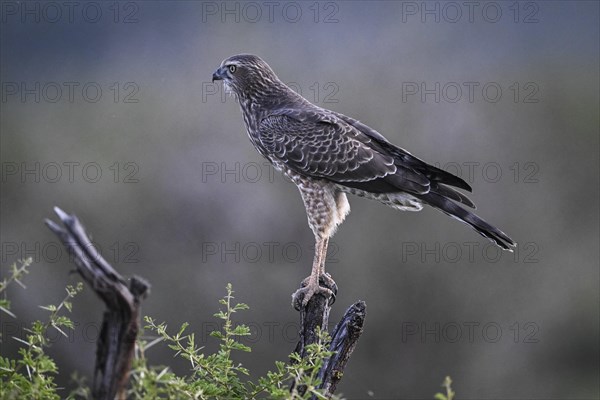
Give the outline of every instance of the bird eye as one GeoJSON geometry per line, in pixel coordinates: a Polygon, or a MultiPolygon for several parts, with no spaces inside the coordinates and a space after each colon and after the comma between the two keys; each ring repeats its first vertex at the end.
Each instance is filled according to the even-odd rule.
{"type": "Polygon", "coordinates": [[[230,72],[233,73],[235,73],[237,69],[238,68],[234,65],[231,65],[228,67],[230,72]]]}

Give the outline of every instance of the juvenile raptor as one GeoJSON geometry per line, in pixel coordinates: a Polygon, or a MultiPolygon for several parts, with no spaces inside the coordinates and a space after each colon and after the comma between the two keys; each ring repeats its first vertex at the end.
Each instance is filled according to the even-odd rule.
{"type": "Polygon", "coordinates": [[[319,285],[319,278],[332,282],[330,276],[325,273],[325,258],[329,239],[351,210],[345,193],[373,199],[398,210],[420,211],[425,203],[467,224],[503,249],[508,250],[516,243],[501,231],[459,205],[475,208],[473,202],[456,188],[471,191],[471,187],[462,179],[426,163],[403,149],[392,144],[375,130],[353,118],[314,105],[285,85],[275,74],[267,63],[255,55],[242,54],[227,58],[213,74],[212,80],[222,80],[226,90],[236,96],[239,102],[250,140],[257,150],[297,185],[306,209],[309,225],[315,236],[315,252],[311,275],[303,282],[303,287],[293,295],[296,300],[301,294],[303,307],[315,293],[331,294],[329,290],[319,285]]]}

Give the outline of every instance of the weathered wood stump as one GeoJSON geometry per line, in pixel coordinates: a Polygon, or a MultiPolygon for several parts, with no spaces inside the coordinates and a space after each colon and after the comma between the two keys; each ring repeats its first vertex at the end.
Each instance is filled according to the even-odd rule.
{"type": "MultiPolygon", "coordinates": [[[[366,314],[366,302],[359,301],[349,307],[331,334],[331,341],[328,349],[335,353],[325,361],[318,374],[321,383],[318,389],[324,389],[325,396],[329,398],[333,395],[343,375],[344,370],[353,351],[362,333],[366,314]]],[[[328,297],[322,294],[316,294],[310,299],[305,308],[301,308],[301,297],[293,304],[295,309],[300,312],[301,327],[299,334],[299,341],[294,351],[304,357],[306,356],[306,347],[318,341],[318,330],[327,330],[329,314],[337,293],[337,286],[334,282],[331,287],[325,280],[321,279],[320,285],[331,290],[334,296],[328,297]]],[[[306,391],[306,387],[296,387],[294,383],[290,390],[296,389],[302,396],[306,391]]]]}

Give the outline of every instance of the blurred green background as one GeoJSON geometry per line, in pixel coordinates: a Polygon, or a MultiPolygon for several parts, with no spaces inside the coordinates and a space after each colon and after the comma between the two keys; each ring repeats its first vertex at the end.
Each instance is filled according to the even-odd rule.
{"type": "MultiPolygon", "coordinates": [[[[35,258],[25,290],[13,286],[9,291],[18,321],[2,314],[2,355],[14,355],[19,345],[9,336],[22,336],[27,323],[46,314],[36,306],[60,301],[65,283],[78,281],[68,256],[42,222],[56,205],[79,216],[105,255],[124,275],[140,274],[153,284],[142,311],[174,329],[187,320],[210,352],[215,346],[207,334],[217,326],[213,314],[228,282],[252,309],[239,317],[252,327],[252,353],[238,356],[258,376],[294,350],[299,316],[290,306],[290,295],[311,269],[313,239],[297,189],[267,166],[247,139],[238,105],[209,80],[222,59],[237,53],[254,53],[265,59],[285,82],[319,105],[358,118],[414,154],[462,176],[472,184],[479,214],[520,243],[515,254],[500,253],[469,228],[435,211],[400,213],[373,202],[351,197],[352,213],[331,242],[328,266],[340,289],[330,320],[335,323],[350,303],[362,298],[369,305],[365,331],[347,369],[339,391],[349,398],[432,398],[445,376],[452,375],[460,399],[597,399],[599,395],[599,196],[599,3],[594,1],[506,2],[232,2],[167,1],[107,2],[1,2],[1,272],[21,257],[35,258]]],[[[62,386],[69,387],[72,371],[91,378],[96,339],[103,308],[89,288],[73,305],[76,328],[69,339],[57,337],[50,353],[60,362],[62,386]]],[[[158,345],[148,354],[153,362],[169,365],[182,374],[189,368],[158,345]]]]}

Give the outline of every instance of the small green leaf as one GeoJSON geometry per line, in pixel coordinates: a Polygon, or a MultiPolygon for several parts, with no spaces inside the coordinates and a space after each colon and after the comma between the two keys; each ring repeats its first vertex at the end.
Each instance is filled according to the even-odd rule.
{"type": "Polygon", "coordinates": [[[189,325],[189,323],[185,322],[181,325],[180,331],[179,329],[178,335],[180,335],[186,330],[189,325]]]}

